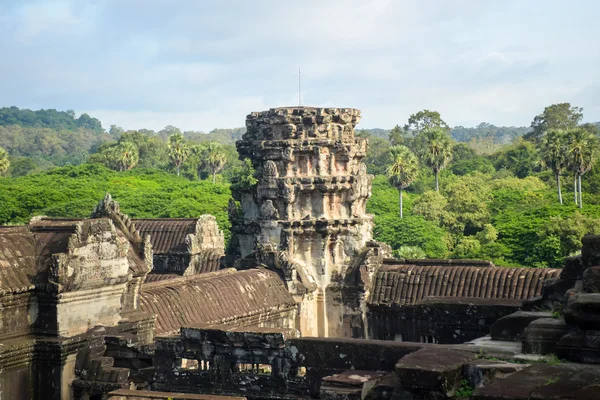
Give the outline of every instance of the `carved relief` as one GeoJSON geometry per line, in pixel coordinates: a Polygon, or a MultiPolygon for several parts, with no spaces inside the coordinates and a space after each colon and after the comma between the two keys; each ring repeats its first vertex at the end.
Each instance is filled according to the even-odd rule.
{"type": "Polygon", "coordinates": [[[264,201],[264,202],[261,206],[259,213],[260,213],[260,218],[264,220],[275,220],[279,219],[279,214],[277,210],[274,206],[272,200],[269,199],[264,201]]]}

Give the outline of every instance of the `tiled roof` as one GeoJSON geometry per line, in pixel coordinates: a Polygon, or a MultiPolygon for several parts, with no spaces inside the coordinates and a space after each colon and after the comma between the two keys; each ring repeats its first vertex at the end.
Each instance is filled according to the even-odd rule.
{"type": "Polygon", "coordinates": [[[33,237],[29,233],[26,227],[0,227],[0,293],[28,291],[33,288],[32,280],[36,273],[35,245],[33,237]]]}
{"type": "Polygon", "coordinates": [[[143,284],[140,303],[142,311],[157,314],[156,333],[160,335],[177,333],[181,327],[203,324],[211,324],[226,323],[240,317],[254,316],[264,312],[286,309],[295,306],[295,302],[287,290],[283,282],[275,272],[263,269],[239,271],[229,269],[200,275],[159,280],[143,284]]]}
{"type": "Polygon", "coordinates": [[[544,280],[559,276],[561,269],[510,268],[490,266],[416,265],[409,263],[393,263],[387,262],[379,268],[374,277],[369,300],[369,304],[375,306],[397,306],[416,303],[427,297],[433,296],[442,297],[471,297],[489,299],[527,299],[541,295],[544,280]]]}
{"type": "Polygon", "coordinates": [[[197,219],[133,219],[134,223],[142,238],[149,234],[154,254],[183,253],[187,253],[187,246],[185,242],[186,236],[195,232],[197,219]]]}

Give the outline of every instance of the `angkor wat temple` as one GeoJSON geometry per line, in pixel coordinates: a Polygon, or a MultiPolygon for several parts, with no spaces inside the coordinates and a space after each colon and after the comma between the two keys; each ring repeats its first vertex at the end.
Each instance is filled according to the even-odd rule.
{"type": "Polygon", "coordinates": [[[234,190],[228,209],[233,236],[225,250],[224,237],[213,216],[203,215],[195,219],[130,219],[108,194],[86,219],[33,218],[28,225],[0,227],[0,399],[92,400],[97,399],[392,399],[415,400],[458,398],[485,399],[600,399],[600,237],[585,236],[581,255],[568,259],[563,269],[504,268],[482,260],[393,259],[388,245],[372,240],[373,217],[365,212],[372,181],[363,162],[368,142],[353,135],[361,113],[353,109],[290,107],[249,114],[246,133],[237,146],[241,158],[250,158],[257,172],[258,184],[234,190]]]}

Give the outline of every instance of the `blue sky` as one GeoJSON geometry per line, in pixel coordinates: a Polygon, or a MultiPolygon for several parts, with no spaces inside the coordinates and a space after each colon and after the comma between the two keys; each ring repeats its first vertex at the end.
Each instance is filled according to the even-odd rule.
{"type": "Polygon", "coordinates": [[[552,103],[567,102],[583,107],[585,121],[600,121],[600,1],[503,0],[371,0],[253,0],[96,0],[59,0],[25,1],[0,0],[0,106],[69,109],[99,117],[106,128],[113,123],[128,129],[160,129],[170,123],[186,130],[210,130],[217,127],[243,126],[246,114],[277,106],[297,104],[298,67],[302,69],[304,105],[352,107],[363,110],[362,128],[386,128],[405,123],[410,114],[425,108],[439,111],[450,125],[473,126],[483,121],[501,125],[528,125],[536,114],[552,103]]]}

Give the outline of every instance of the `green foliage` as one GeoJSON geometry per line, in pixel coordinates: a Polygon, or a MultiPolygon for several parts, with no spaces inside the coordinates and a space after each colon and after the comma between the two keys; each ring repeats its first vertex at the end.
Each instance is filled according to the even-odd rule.
{"type": "Polygon", "coordinates": [[[442,119],[440,113],[436,111],[431,111],[426,109],[411,115],[408,120],[408,124],[404,125],[404,130],[411,133],[416,136],[422,132],[427,129],[437,129],[437,128],[448,131],[450,128],[446,122],[442,119]]]}
{"type": "Polygon", "coordinates": [[[542,138],[546,131],[550,129],[558,129],[567,130],[577,127],[583,117],[582,108],[570,105],[570,103],[561,103],[551,105],[545,108],[543,112],[535,117],[531,124],[532,131],[524,137],[529,140],[538,141],[542,138]]]}
{"type": "Polygon", "coordinates": [[[481,156],[477,156],[470,159],[465,159],[458,161],[456,161],[451,165],[450,170],[456,175],[462,176],[463,175],[472,174],[478,172],[485,174],[492,174],[496,171],[491,161],[486,157],[481,156]]]}
{"type": "Polygon", "coordinates": [[[386,139],[371,135],[368,130],[362,130],[357,133],[357,137],[368,138],[368,145],[367,154],[363,161],[367,166],[368,173],[376,175],[385,174],[386,171],[391,161],[390,148],[390,142],[386,139]]]}
{"type": "Polygon", "coordinates": [[[477,140],[485,139],[489,140],[493,143],[502,144],[507,144],[524,135],[531,131],[531,129],[527,127],[498,127],[489,123],[483,122],[478,125],[479,126],[468,128],[457,126],[451,129],[451,135],[456,141],[463,142],[468,142],[474,139],[477,140]]]}
{"type": "Polygon", "coordinates": [[[189,155],[190,151],[183,134],[176,132],[168,137],[168,142],[169,156],[176,170],[176,173],[179,177],[181,166],[186,159],[189,155]]]}
{"type": "Polygon", "coordinates": [[[422,259],[426,258],[427,254],[420,247],[416,246],[402,246],[393,252],[394,257],[398,258],[413,259],[422,259]]]}
{"type": "Polygon", "coordinates": [[[138,169],[122,172],[113,171],[98,164],[86,164],[78,166],[57,168],[51,171],[17,178],[0,179],[0,224],[26,223],[33,215],[42,215],[66,217],[86,217],[90,215],[98,201],[108,192],[120,203],[122,210],[133,218],[182,217],[197,217],[203,214],[213,214],[216,218],[227,239],[230,234],[227,213],[227,206],[231,193],[227,185],[210,183],[206,181],[196,182],[158,170],[138,169]]]}
{"type": "Polygon", "coordinates": [[[258,181],[255,176],[256,172],[252,164],[250,159],[245,158],[240,166],[236,166],[232,171],[231,184],[231,189],[241,191],[246,190],[250,188],[255,185],[258,181]]]}
{"type": "Polygon", "coordinates": [[[519,139],[512,144],[504,148],[493,156],[494,165],[497,170],[502,169],[506,169],[510,171],[516,176],[520,178],[524,178],[533,174],[534,172],[539,171],[540,163],[537,150],[534,144],[525,140],[519,139]]]}
{"type": "Polygon", "coordinates": [[[76,130],[80,128],[92,130],[98,133],[103,133],[103,129],[99,120],[91,117],[87,114],[81,114],[79,118],[75,118],[75,114],[72,110],[66,111],[58,111],[53,109],[33,111],[26,109],[21,109],[14,107],[8,107],[0,108],[0,125],[4,126],[13,125],[19,125],[23,127],[48,128],[56,130],[76,130]]]}
{"type": "Polygon", "coordinates": [[[456,392],[455,397],[460,398],[469,398],[473,393],[473,388],[469,382],[468,380],[465,379],[461,380],[460,385],[456,392]]]}
{"type": "Polygon", "coordinates": [[[4,148],[0,147],[0,176],[4,176],[9,169],[10,165],[10,161],[8,155],[8,153],[4,148]]]}
{"type": "MultiPolygon", "coordinates": [[[[421,248],[429,258],[437,258],[447,256],[448,250],[445,241],[439,240],[446,235],[445,231],[433,222],[425,220],[423,217],[411,215],[410,210],[401,219],[398,214],[398,192],[388,181],[385,176],[376,176],[373,182],[372,196],[367,205],[367,212],[373,214],[375,223],[374,232],[375,239],[389,244],[393,250],[398,250],[403,246],[415,246],[421,248]]],[[[407,210],[412,209],[413,195],[407,193],[404,200],[407,210]]]]}
{"type": "Polygon", "coordinates": [[[445,168],[452,160],[453,156],[452,151],[453,144],[452,140],[446,131],[440,127],[426,127],[417,135],[415,146],[419,156],[424,165],[430,168],[435,176],[436,192],[438,189],[438,178],[439,172],[445,168]]]}

